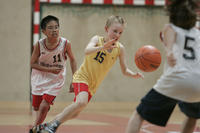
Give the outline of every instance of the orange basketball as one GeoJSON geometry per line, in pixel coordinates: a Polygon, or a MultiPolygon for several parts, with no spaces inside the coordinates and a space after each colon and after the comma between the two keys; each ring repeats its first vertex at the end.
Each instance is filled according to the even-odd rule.
{"type": "Polygon", "coordinates": [[[137,67],[141,70],[145,72],[150,72],[154,71],[160,66],[161,62],[161,56],[160,51],[156,48],[150,45],[146,45],[142,47],[137,50],[135,56],[135,63],[137,67]]]}

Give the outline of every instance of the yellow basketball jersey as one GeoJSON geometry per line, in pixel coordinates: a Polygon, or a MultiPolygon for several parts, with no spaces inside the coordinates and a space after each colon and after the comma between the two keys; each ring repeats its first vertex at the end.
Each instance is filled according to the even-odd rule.
{"type": "MultiPolygon", "coordinates": [[[[73,82],[76,83],[83,83],[87,84],[89,88],[89,92],[90,92],[92,96],[96,91],[98,87],[109,71],[110,69],[116,61],[120,53],[120,46],[119,42],[117,42],[114,44],[118,47],[111,50],[113,51],[109,52],[106,50],[102,50],[95,53],[90,54],[85,56],[84,61],[80,67],[76,72],[73,77],[73,82]]],[[[104,44],[104,38],[99,36],[98,46],[103,46],[104,44]]]]}

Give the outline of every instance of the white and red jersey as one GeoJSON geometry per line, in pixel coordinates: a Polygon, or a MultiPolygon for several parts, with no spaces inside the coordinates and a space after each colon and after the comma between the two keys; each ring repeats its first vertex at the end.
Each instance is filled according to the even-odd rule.
{"type": "Polygon", "coordinates": [[[56,96],[59,92],[64,84],[66,72],[66,56],[64,50],[68,42],[66,39],[61,37],[57,46],[53,49],[48,49],[46,46],[46,38],[40,39],[38,43],[39,47],[40,55],[38,59],[38,64],[44,67],[51,68],[62,68],[62,70],[59,74],[55,74],[48,72],[44,72],[39,70],[33,69],[32,70],[31,78],[32,94],[37,95],[49,94],[50,95],[56,96]]]}

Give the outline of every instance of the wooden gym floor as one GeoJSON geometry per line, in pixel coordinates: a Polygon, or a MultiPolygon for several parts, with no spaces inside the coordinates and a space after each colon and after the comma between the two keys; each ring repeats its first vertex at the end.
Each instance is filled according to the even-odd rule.
{"type": "MultiPolygon", "coordinates": [[[[138,103],[115,103],[111,102],[107,103],[91,102],[88,106],[76,119],[68,121],[64,124],[58,129],[57,133],[124,133],[128,120],[131,115],[137,104],[138,103]]],[[[0,102],[0,133],[28,133],[28,131],[31,126],[32,122],[34,118],[31,112],[29,103],[19,102],[0,102]]],[[[176,108],[171,117],[166,128],[158,127],[150,124],[146,122],[143,125],[140,133],[179,133],[180,129],[180,125],[183,120],[185,116],[180,112],[178,108],[176,108]]],[[[69,105],[71,103],[63,103],[55,102],[54,106],[51,109],[47,117],[46,121],[49,121],[53,119],[55,115],[61,112],[65,106],[69,105]]],[[[194,133],[200,133],[199,121],[194,133]]]]}

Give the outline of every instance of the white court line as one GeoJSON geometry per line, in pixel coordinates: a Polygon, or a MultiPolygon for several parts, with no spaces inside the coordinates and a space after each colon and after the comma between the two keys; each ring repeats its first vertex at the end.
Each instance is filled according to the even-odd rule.
{"type": "Polygon", "coordinates": [[[141,129],[141,131],[143,131],[145,133],[154,133],[145,129],[141,129]]]}
{"type": "Polygon", "coordinates": [[[153,125],[147,124],[145,125],[143,125],[141,129],[141,131],[143,131],[145,133],[154,133],[146,129],[147,128],[153,125]]]}
{"type": "Polygon", "coordinates": [[[142,128],[144,128],[144,129],[149,127],[153,125],[147,124],[145,125],[143,125],[142,128]]]}

